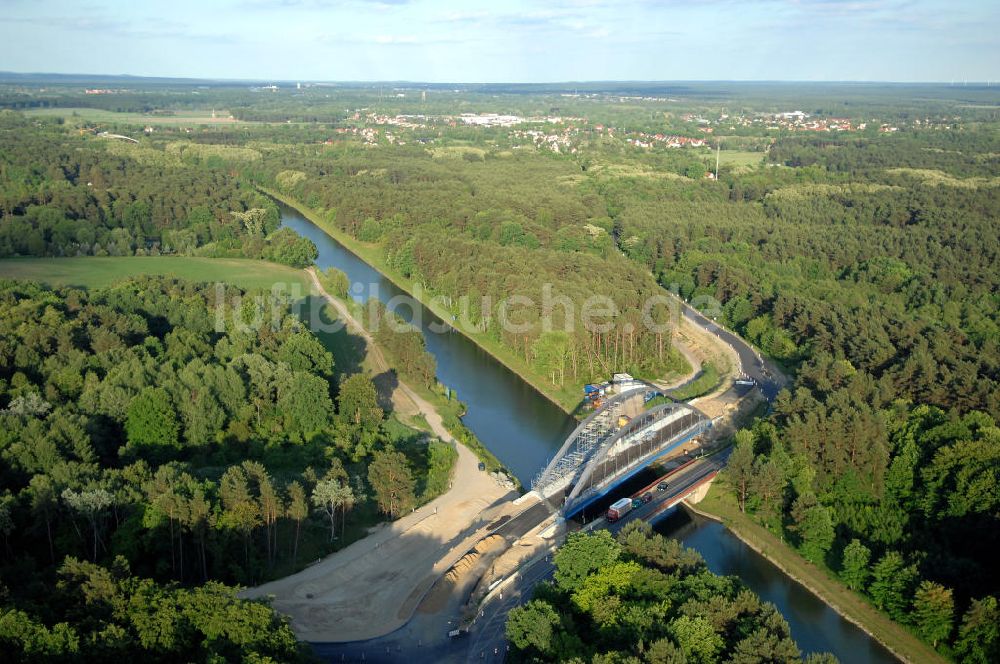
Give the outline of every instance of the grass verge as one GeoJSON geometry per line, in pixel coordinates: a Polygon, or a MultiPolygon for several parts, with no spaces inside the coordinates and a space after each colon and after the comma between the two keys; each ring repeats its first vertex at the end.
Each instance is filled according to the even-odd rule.
{"type": "Polygon", "coordinates": [[[36,281],[52,286],[104,287],[124,279],[140,275],[161,275],[201,282],[226,282],[249,290],[262,289],[269,290],[276,284],[283,284],[288,288],[296,283],[302,292],[308,292],[307,278],[302,270],[256,259],[214,258],[175,256],[133,257],[12,258],[0,260],[0,278],[36,281]]]}
{"type": "Polygon", "coordinates": [[[691,382],[675,390],[670,391],[670,394],[674,399],[686,401],[709,393],[716,389],[720,382],[721,378],[719,371],[713,363],[705,362],[698,376],[691,382]]]}
{"type": "Polygon", "coordinates": [[[872,605],[863,597],[846,587],[831,571],[808,562],[789,545],[739,510],[732,493],[728,491],[724,479],[719,478],[711,487],[706,497],[695,507],[695,511],[720,521],[742,541],[776,565],[788,576],[812,592],[848,620],[870,635],[903,660],[911,662],[944,664],[949,661],[901,625],[895,622],[872,605]]]}

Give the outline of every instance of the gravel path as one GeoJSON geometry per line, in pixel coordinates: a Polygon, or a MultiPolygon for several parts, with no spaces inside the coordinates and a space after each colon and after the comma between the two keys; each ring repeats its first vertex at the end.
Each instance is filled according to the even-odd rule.
{"type": "MultiPolygon", "coordinates": [[[[275,609],[289,616],[299,638],[309,641],[332,642],[362,640],[384,635],[404,625],[435,581],[469,550],[482,536],[491,520],[508,506],[508,499],[516,496],[478,468],[478,458],[464,446],[457,443],[444,426],[440,415],[432,405],[400,380],[393,399],[405,398],[412,402],[438,437],[455,445],[458,453],[451,489],[431,502],[394,522],[380,525],[371,534],[296,574],[244,591],[242,597],[272,597],[275,609]]],[[[343,303],[326,293],[313,270],[308,270],[314,286],[345,322],[350,332],[365,339],[372,364],[379,371],[390,367],[369,333],[357,322],[343,303]]]]}

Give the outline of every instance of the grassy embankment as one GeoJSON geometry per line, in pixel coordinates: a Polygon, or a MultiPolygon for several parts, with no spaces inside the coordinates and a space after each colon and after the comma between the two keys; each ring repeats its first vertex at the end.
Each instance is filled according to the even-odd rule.
{"type": "Polygon", "coordinates": [[[721,476],[711,487],[705,499],[695,506],[695,510],[721,522],[746,544],[772,562],[786,574],[816,595],[840,614],[879,641],[899,657],[909,662],[930,663],[935,662],[944,663],[948,661],[915,635],[874,607],[867,599],[846,587],[832,571],[807,561],[788,544],[738,509],[733,493],[728,488],[721,476]]]}
{"type": "Polygon", "coordinates": [[[722,378],[719,371],[713,363],[705,362],[699,375],[690,383],[672,391],[671,394],[674,399],[687,401],[714,391],[719,385],[722,378]]]}
{"type": "Polygon", "coordinates": [[[225,282],[248,290],[261,289],[269,290],[276,284],[286,284],[289,289],[296,284],[303,294],[308,292],[308,279],[302,270],[258,260],[246,259],[159,256],[155,257],[90,257],[68,258],[13,258],[0,260],[0,278],[6,278],[35,281],[52,286],[76,286],[92,288],[109,286],[117,281],[139,275],[162,275],[202,282],[225,282]]]}
{"type": "MultiPolygon", "coordinates": [[[[574,413],[581,402],[581,384],[568,384],[562,387],[554,387],[519,355],[486,334],[473,332],[456,326],[456,329],[509,369],[531,385],[540,393],[568,413],[574,413]]],[[[262,188],[263,192],[292,207],[353,253],[376,269],[404,291],[411,294],[415,292],[416,281],[402,276],[388,266],[379,245],[360,241],[344,232],[315,212],[299,202],[271,189],[262,188]]],[[[419,299],[424,306],[444,321],[451,321],[452,314],[425,294],[419,299]]]]}
{"type": "MultiPolygon", "coordinates": [[[[453,436],[473,452],[487,467],[489,471],[505,471],[516,484],[516,480],[499,460],[462,422],[460,418],[465,412],[466,406],[441,384],[437,382],[433,387],[424,385],[421,381],[402,375],[408,386],[421,397],[430,403],[442,417],[443,424],[453,436]]],[[[334,355],[337,366],[354,367],[353,371],[364,369],[377,376],[381,368],[375,366],[370,355],[366,353],[364,340],[342,328],[337,331],[318,336],[334,355]]],[[[333,297],[345,305],[359,325],[364,325],[368,320],[362,305],[351,299],[341,297],[324,277],[322,272],[318,272],[320,281],[329,296],[333,297]]],[[[420,413],[401,417],[409,426],[430,432],[430,426],[420,413]]],[[[337,315],[330,306],[324,305],[319,318],[325,325],[331,323],[337,315]]],[[[390,365],[399,366],[388,349],[382,348],[382,353],[390,365]]],[[[302,315],[312,316],[311,301],[302,315]]]]}

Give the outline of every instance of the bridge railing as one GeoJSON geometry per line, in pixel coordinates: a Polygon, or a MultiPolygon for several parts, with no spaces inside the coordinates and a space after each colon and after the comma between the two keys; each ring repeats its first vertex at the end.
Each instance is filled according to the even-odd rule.
{"type": "Polygon", "coordinates": [[[665,453],[677,445],[701,433],[711,425],[711,421],[699,411],[685,403],[669,403],[657,407],[638,417],[606,441],[600,452],[591,459],[566,499],[567,506],[601,491],[617,477],[665,453]],[[623,441],[627,444],[619,446],[623,441]]]}
{"type": "Polygon", "coordinates": [[[586,418],[570,435],[548,465],[536,478],[531,488],[546,496],[557,487],[571,484],[594,455],[599,452],[604,443],[619,430],[618,419],[626,403],[632,399],[641,398],[645,401],[648,395],[652,393],[660,394],[660,389],[650,385],[642,385],[609,398],[606,404],[586,418]]]}

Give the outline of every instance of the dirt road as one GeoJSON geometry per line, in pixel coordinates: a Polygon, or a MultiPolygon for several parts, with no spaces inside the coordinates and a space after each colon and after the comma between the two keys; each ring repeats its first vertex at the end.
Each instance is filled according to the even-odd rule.
{"type": "MultiPolygon", "coordinates": [[[[401,380],[393,397],[409,399],[425,418],[435,435],[455,445],[458,453],[451,489],[430,503],[393,523],[384,525],[371,534],[298,573],[242,592],[245,597],[272,596],[275,609],[289,616],[299,639],[318,642],[345,641],[368,639],[389,633],[407,622],[434,581],[466,553],[481,537],[489,523],[509,505],[507,499],[517,495],[501,487],[485,472],[478,470],[478,458],[449,434],[435,408],[401,380]]],[[[353,317],[345,305],[325,292],[314,271],[309,270],[314,286],[345,322],[350,332],[366,339],[373,366],[385,371],[389,366],[374,340],[353,317]]]]}

